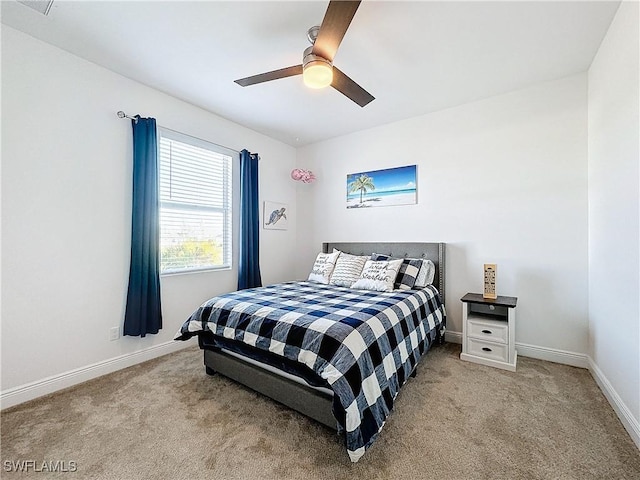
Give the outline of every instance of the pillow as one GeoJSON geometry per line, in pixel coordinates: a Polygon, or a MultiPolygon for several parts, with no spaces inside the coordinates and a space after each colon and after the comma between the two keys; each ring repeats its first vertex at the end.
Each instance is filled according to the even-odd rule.
{"type": "Polygon", "coordinates": [[[377,261],[367,260],[359,279],[350,288],[389,292],[393,290],[396,277],[403,260],[399,259],[397,260],[377,261]]]}
{"type": "Polygon", "coordinates": [[[406,290],[413,289],[416,283],[416,280],[424,262],[419,259],[404,259],[400,267],[396,278],[394,287],[395,289],[406,290]]]}
{"type": "MultiPolygon", "coordinates": [[[[426,259],[421,259],[407,258],[404,260],[420,260],[422,264],[414,285],[414,288],[423,288],[427,286],[432,284],[434,279],[435,273],[435,267],[434,263],[430,260],[426,259]]],[[[388,260],[392,258],[388,255],[374,253],[370,256],[372,260],[388,260]]]]}
{"type": "Polygon", "coordinates": [[[432,284],[434,279],[435,273],[435,267],[434,263],[430,260],[422,260],[422,267],[416,279],[415,287],[422,288],[432,284]]]}
{"type": "Polygon", "coordinates": [[[350,287],[359,279],[365,264],[369,257],[351,255],[346,253],[341,252],[338,258],[329,283],[337,286],[350,287]]]}
{"type": "Polygon", "coordinates": [[[308,281],[324,284],[328,284],[336,262],[341,252],[337,251],[330,254],[322,253],[318,253],[311,272],[308,278],[308,281]]]}

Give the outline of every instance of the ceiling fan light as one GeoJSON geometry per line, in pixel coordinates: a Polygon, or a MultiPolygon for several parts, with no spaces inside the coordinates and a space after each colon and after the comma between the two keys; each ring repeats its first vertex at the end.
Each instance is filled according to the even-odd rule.
{"type": "Polygon", "coordinates": [[[311,61],[304,66],[303,75],[303,80],[306,86],[317,89],[329,86],[333,80],[333,71],[332,66],[324,61],[319,60],[317,61],[311,61]]]}

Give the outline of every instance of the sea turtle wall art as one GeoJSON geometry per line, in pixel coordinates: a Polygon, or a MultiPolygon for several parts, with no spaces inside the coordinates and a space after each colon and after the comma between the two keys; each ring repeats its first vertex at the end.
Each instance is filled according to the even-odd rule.
{"type": "Polygon", "coordinates": [[[284,230],[288,229],[288,217],[290,214],[288,205],[269,201],[264,201],[263,223],[264,229],[269,229],[284,230]]]}

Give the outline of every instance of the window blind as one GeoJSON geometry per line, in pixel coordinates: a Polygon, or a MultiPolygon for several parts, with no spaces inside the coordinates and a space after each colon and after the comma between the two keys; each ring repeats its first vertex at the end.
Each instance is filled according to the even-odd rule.
{"type": "Polygon", "coordinates": [[[223,268],[230,268],[232,260],[232,242],[231,235],[232,201],[231,188],[232,152],[213,144],[164,129],[159,129],[160,195],[160,255],[161,273],[174,273],[195,270],[223,268]]]}

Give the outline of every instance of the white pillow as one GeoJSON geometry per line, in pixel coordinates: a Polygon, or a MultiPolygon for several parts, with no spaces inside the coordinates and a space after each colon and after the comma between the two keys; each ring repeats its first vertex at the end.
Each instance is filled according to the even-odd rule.
{"type": "Polygon", "coordinates": [[[432,261],[427,259],[423,259],[421,268],[416,279],[415,287],[422,288],[432,284],[434,279],[435,273],[435,266],[432,261]]]}
{"type": "Polygon", "coordinates": [[[369,258],[368,256],[356,256],[341,252],[338,258],[330,280],[330,284],[338,286],[351,287],[360,277],[366,262],[369,258]]]}
{"type": "Polygon", "coordinates": [[[315,261],[311,272],[308,278],[308,281],[324,284],[328,284],[336,262],[340,253],[339,251],[333,251],[335,252],[330,254],[320,253],[318,254],[315,261]]]}
{"type": "Polygon", "coordinates": [[[394,283],[400,267],[403,261],[401,258],[397,260],[377,261],[367,260],[359,280],[356,281],[351,287],[357,289],[362,289],[389,292],[394,290],[394,283]]]}

